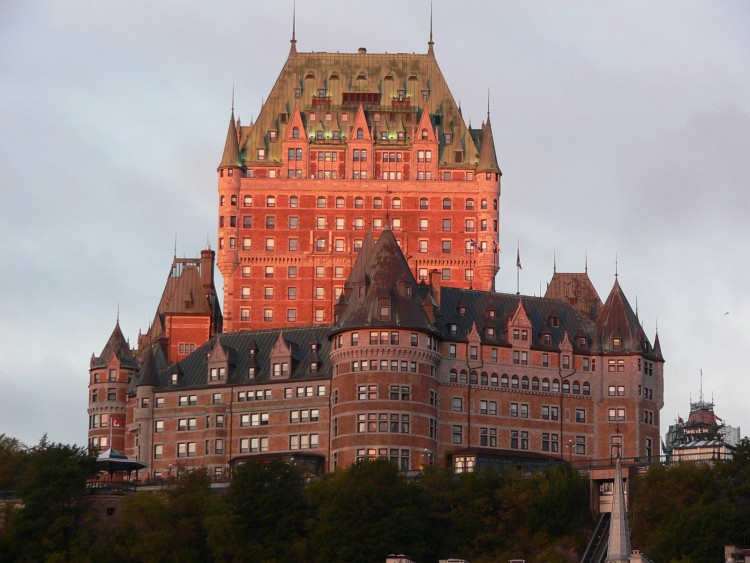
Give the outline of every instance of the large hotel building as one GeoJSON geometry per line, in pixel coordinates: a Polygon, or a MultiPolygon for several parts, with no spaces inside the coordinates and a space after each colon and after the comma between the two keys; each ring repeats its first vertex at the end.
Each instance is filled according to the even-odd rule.
{"type": "Polygon", "coordinates": [[[522,466],[559,460],[609,459],[616,451],[629,458],[658,457],[660,409],[663,405],[663,359],[657,338],[651,344],[617,280],[603,303],[586,273],[553,273],[544,298],[494,292],[494,279],[498,270],[500,177],[489,113],[479,129],[468,128],[437,64],[431,39],[425,54],[299,53],[293,37],[288,59],[254,123],[242,124],[232,113],[218,171],[218,249],[205,249],[197,259],[175,259],[152,324],[131,350],[118,323],[100,355],[91,358],[89,392],[89,444],[100,449],[113,448],[148,463],[148,478],[169,477],[182,468],[207,467],[215,477],[226,477],[235,463],[277,455],[293,459],[319,474],[369,458],[386,457],[407,471],[438,463],[461,471],[492,464],[522,466]],[[224,279],[223,315],[214,284],[215,263],[224,279]]]}

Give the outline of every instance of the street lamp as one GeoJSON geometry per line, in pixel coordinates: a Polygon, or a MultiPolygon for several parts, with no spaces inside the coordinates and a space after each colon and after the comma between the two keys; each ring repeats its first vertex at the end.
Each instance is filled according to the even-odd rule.
{"type": "Polygon", "coordinates": [[[572,439],[569,439],[567,445],[569,452],[569,462],[572,462],[572,451],[574,443],[572,439]]]}

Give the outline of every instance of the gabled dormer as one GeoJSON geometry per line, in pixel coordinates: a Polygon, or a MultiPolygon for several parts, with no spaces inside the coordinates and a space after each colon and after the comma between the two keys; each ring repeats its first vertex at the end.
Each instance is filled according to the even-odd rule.
{"type": "Polygon", "coordinates": [[[347,177],[351,179],[373,179],[374,157],[373,149],[374,145],[371,131],[369,129],[363,107],[360,103],[355,119],[347,137],[347,155],[346,159],[347,177]]]}
{"type": "Polygon", "coordinates": [[[412,162],[415,163],[416,171],[416,180],[429,180],[437,178],[439,157],[437,137],[426,105],[422,111],[421,117],[413,132],[412,145],[413,149],[412,162]]]}
{"type": "Polygon", "coordinates": [[[510,319],[507,328],[509,341],[514,348],[529,349],[531,345],[532,337],[532,324],[527,314],[522,300],[519,300],[518,305],[514,313],[510,319]]]}
{"type": "Polygon", "coordinates": [[[282,143],[282,176],[288,178],[302,178],[306,177],[309,144],[307,138],[307,134],[298,105],[295,105],[288,123],[282,143]]]}
{"type": "Polygon", "coordinates": [[[228,376],[230,372],[231,363],[231,349],[223,344],[218,337],[211,352],[209,352],[207,360],[207,383],[213,385],[221,385],[226,384],[228,376]]]}
{"type": "Polygon", "coordinates": [[[283,337],[283,332],[280,332],[278,337],[271,351],[270,357],[271,365],[271,375],[273,379],[289,378],[292,372],[293,367],[292,362],[293,360],[292,347],[283,337]]]}
{"type": "Polygon", "coordinates": [[[481,336],[474,322],[472,322],[471,328],[467,335],[467,361],[470,368],[475,368],[480,367],[482,363],[481,344],[481,336]]]}
{"type": "Polygon", "coordinates": [[[566,330],[560,344],[560,360],[559,364],[562,370],[567,370],[572,369],[574,365],[573,360],[573,346],[566,330]]]}

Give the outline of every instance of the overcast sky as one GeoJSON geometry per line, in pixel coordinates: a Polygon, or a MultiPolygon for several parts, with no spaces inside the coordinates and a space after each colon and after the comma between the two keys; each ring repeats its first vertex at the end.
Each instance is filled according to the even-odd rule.
{"type": "MultiPolygon", "coordinates": [[[[715,401],[717,414],[750,435],[750,381],[744,355],[750,351],[750,189],[750,4],[742,1],[513,2],[433,0],[434,41],[437,60],[467,120],[478,126],[486,114],[488,90],[497,153],[503,173],[500,221],[502,253],[498,289],[516,292],[515,250],[520,240],[522,293],[539,295],[552,275],[554,254],[560,272],[582,271],[586,254],[591,278],[604,301],[613,285],[617,258],[620,283],[653,342],[657,323],[666,365],[662,432],[698,398],[702,368],[704,396],[715,401]]],[[[246,123],[257,114],[287,58],[292,25],[292,0],[200,2],[138,0],[126,2],[4,0],[0,8],[0,431],[32,444],[46,432],[51,440],[84,445],[87,437],[87,380],[90,355],[100,353],[114,326],[119,305],[121,328],[132,343],[152,318],[168,274],[176,238],[178,256],[196,257],[208,240],[216,247],[216,169],[222,153],[234,85],[236,114],[246,123]]],[[[382,0],[378,2],[298,0],[296,33],[299,51],[427,52],[430,2],[382,0]]]]}

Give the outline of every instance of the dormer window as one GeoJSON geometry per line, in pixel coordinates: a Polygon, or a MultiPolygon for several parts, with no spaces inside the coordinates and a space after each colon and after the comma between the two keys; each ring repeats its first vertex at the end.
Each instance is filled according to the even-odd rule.
{"type": "Polygon", "coordinates": [[[559,317],[555,316],[550,316],[549,318],[550,324],[554,327],[559,327],[560,320],[559,317]]]}
{"type": "Polygon", "coordinates": [[[487,327],[485,333],[487,338],[490,339],[494,339],[495,337],[495,329],[492,327],[487,327]]]}
{"type": "Polygon", "coordinates": [[[289,376],[289,362],[274,362],[273,365],[273,376],[278,377],[289,376]]]}
{"type": "Polygon", "coordinates": [[[225,380],[226,376],[226,367],[211,367],[209,373],[209,381],[216,382],[225,380]]]}
{"type": "Polygon", "coordinates": [[[294,139],[298,139],[299,137],[299,128],[297,127],[293,127],[292,132],[292,138],[294,139]]]}
{"type": "Polygon", "coordinates": [[[494,310],[488,310],[487,313],[488,317],[491,318],[496,318],[496,311],[494,310]]]}
{"type": "Polygon", "coordinates": [[[581,348],[585,348],[587,345],[587,341],[586,337],[577,337],[578,345],[581,348]]]}
{"type": "Polygon", "coordinates": [[[390,299],[379,299],[379,316],[380,320],[390,320],[390,299]]]}
{"type": "Polygon", "coordinates": [[[318,348],[318,344],[316,343],[312,343],[311,346],[311,351],[316,352],[318,348]]]}
{"type": "Polygon", "coordinates": [[[178,373],[172,373],[171,376],[171,384],[174,385],[178,383],[178,373]]]}
{"type": "Polygon", "coordinates": [[[622,350],[622,339],[620,338],[612,338],[611,341],[612,346],[612,350],[622,350]]]}
{"type": "Polygon", "coordinates": [[[249,367],[248,370],[248,379],[253,380],[255,379],[256,373],[256,368],[254,367],[249,367]]]}
{"type": "Polygon", "coordinates": [[[453,323],[450,323],[448,326],[449,331],[451,335],[456,335],[458,331],[457,328],[458,330],[457,324],[453,323]]]}
{"type": "Polygon", "coordinates": [[[466,311],[467,311],[465,306],[459,306],[458,309],[458,314],[463,317],[466,316],[466,311]]]}
{"type": "Polygon", "coordinates": [[[551,345],[551,336],[549,333],[545,333],[541,335],[542,337],[542,343],[545,345],[551,345]]]}

